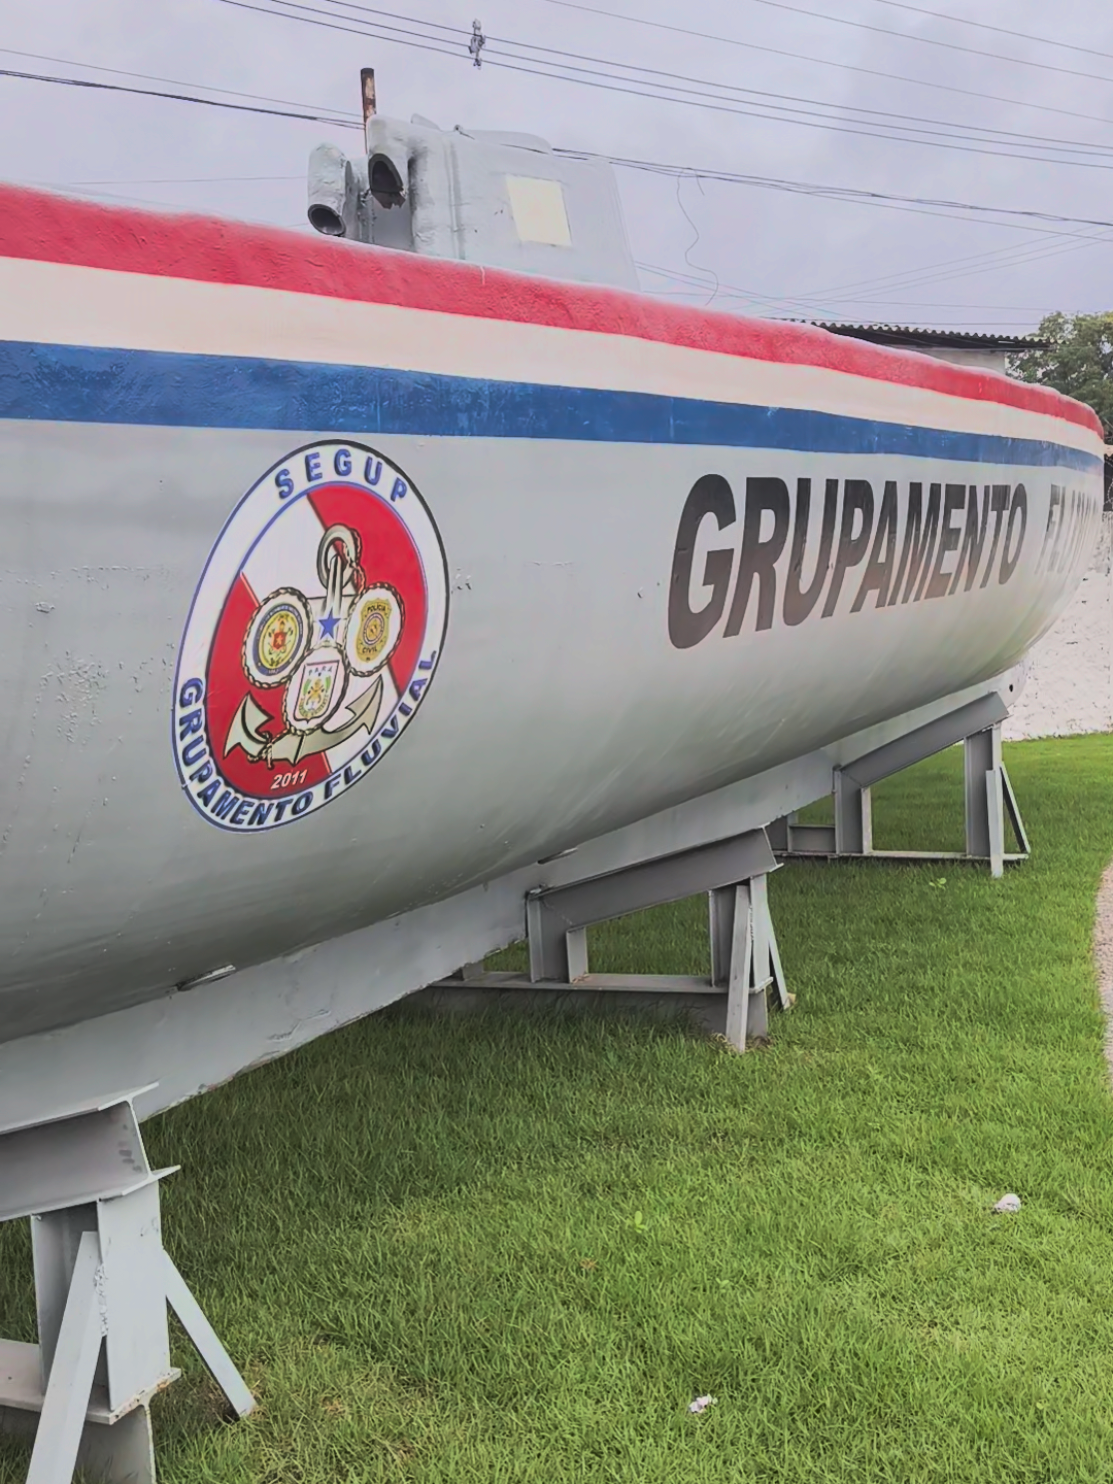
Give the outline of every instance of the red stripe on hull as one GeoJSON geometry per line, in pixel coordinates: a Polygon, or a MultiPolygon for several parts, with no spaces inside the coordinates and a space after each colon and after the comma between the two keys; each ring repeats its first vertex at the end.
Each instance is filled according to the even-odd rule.
{"type": "Polygon", "coordinates": [[[473,317],[615,335],[752,359],[821,368],[1054,416],[1101,434],[1101,424],[1092,410],[1055,392],[921,356],[870,345],[812,327],[746,319],[712,311],[674,306],[635,293],[564,283],[227,220],[108,207],[21,188],[0,186],[0,256],[207,282],[257,287],[473,317]]]}

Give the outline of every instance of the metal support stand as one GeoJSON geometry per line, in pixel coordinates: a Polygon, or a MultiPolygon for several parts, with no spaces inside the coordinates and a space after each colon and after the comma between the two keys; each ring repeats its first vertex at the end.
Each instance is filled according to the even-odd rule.
{"type": "Polygon", "coordinates": [[[772,985],[781,1009],[791,1006],[768,906],[767,875],[778,866],[762,829],[671,855],[638,863],[605,875],[531,892],[525,900],[530,967],[528,976],[484,971],[482,965],[466,965],[457,976],[430,987],[441,989],[628,991],[657,995],[727,995],[726,1036],[738,1050],[744,1050],[748,1038],[767,1035],[767,992],[772,985]],[[587,927],[702,893],[710,895],[711,977],[690,976],[591,974],[588,966],[587,927]]]}
{"type": "Polygon", "coordinates": [[[0,1128],[0,1221],[31,1217],[39,1345],[0,1340],[0,1431],[35,1438],[26,1484],[69,1484],[77,1467],[104,1484],[155,1484],[155,1462],[149,1403],[181,1373],[169,1364],[168,1300],[217,1384],[240,1417],[251,1411],[255,1402],[162,1246],[158,1183],[174,1169],[150,1170],[132,1101],[144,1088],[60,1112],[51,1121],[0,1128]]]}
{"type": "Polygon", "coordinates": [[[738,1050],[744,1050],[747,1038],[763,1038],[768,1032],[768,988],[773,985],[779,1007],[786,1010],[791,1004],[768,905],[766,873],[733,886],[710,891],[711,985],[728,993],[725,1036],[738,1050]]]}
{"type": "Polygon", "coordinates": [[[999,696],[988,695],[834,770],[834,826],[800,824],[792,814],[776,821],[768,829],[773,848],[780,858],[826,858],[865,857],[906,861],[968,861],[989,864],[993,877],[1003,876],[1004,864],[1027,860],[1031,849],[1013,790],[1001,755],[1001,722],[1008,712],[999,696]],[[876,851],[873,846],[871,792],[872,785],[961,741],[964,745],[966,846],[965,852],[876,851]],[[1020,846],[1019,854],[1006,853],[1004,847],[1006,815],[1020,846]]]}

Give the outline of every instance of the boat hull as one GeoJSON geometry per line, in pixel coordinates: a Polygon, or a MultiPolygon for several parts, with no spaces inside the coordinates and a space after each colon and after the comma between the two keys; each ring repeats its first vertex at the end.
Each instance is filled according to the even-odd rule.
{"type": "Polygon", "coordinates": [[[232,964],[241,969],[432,903],[1009,670],[1065,608],[1085,571],[1100,526],[1102,440],[1094,418],[1056,395],[805,330],[662,309],[634,296],[540,283],[266,231],[142,217],[12,192],[8,220],[35,205],[35,233],[0,238],[0,528],[3,540],[0,760],[0,1041],[108,1013],[232,964]]]}

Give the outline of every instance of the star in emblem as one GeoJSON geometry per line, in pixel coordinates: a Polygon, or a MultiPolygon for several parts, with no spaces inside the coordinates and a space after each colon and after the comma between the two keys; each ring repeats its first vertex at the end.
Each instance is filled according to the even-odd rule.
{"type": "Polygon", "coordinates": [[[318,620],[323,638],[334,638],[339,619],[337,615],[329,615],[318,620]]]}

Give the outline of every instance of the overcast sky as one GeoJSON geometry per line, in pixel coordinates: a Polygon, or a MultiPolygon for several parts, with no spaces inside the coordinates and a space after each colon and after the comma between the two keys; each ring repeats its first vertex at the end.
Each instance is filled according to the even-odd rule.
{"type": "MultiPolygon", "coordinates": [[[[357,116],[360,66],[376,67],[380,113],[407,119],[416,112],[441,124],[537,133],[555,145],[670,165],[1113,222],[1113,7],[1108,0],[915,0],[724,0],[582,0],[380,0],[378,12],[339,0],[247,0],[257,11],[214,0],[41,0],[2,12],[0,67],[150,87],[167,85],[97,69],[146,74],[216,98],[221,88],[357,116]],[[389,39],[325,29],[327,20],[358,28],[398,27],[454,54],[420,49],[413,35],[389,39]],[[688,104],[604,88],[659,89],[669,74],[691,91],[688,104]],[[500,62],[536,70],[591,68],[590,86],[498,66],[500,62]],[[484,67],[472,66],[465,45],[474,18],[489,39],[484,67]],[[918,124],[934,143],[863,136],[918,124]],[[1077,47],[1073,50],[958,22],[959,17],[1077,47]],[[798,109],[808,124],[761,117],[777,107],[798,109]],[[1045,159],[1048,140],[1069,141],[1057,151],[1090,166],[1045,159]],[[657,22],[656,27],[599,14],[600,10],[657,22]]],[[[756,187],[619,169],[617,175],[645,288],[740,312],[1023,332],[1048,311],[1113,309],[1113,227],[1013,220],[845,202],[756,187]]],[[[305,163],[313,144],[330,139],[355,152],[356,130],[0,77],[0,179],[293,226],[305,223],[305,163]]]]}

